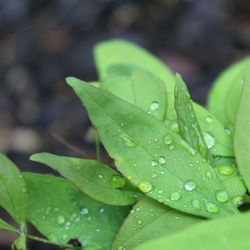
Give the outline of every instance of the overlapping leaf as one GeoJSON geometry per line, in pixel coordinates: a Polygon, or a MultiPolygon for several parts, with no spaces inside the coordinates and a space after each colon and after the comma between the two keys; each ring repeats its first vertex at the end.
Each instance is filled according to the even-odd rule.
{"type": "Polygon", "coordinates": [[[69,180],[75,185],[82,191],[94,199],[107,204],[114,205],[123,206],[135,203],[140,195],[140,193],[131,187],[123,177],[115,171],[101,162],[94,160],[87,160],[76,158],[59,156],[47,153],[38,153],[31,156],[31,160],[46,164],[47,165],[57,171],[63,176],[69,180]]]}
{"type": "Polygon", "coordinates": [[[209,249],[218,250],[236,250],[234,249],[248,250],[250,247],[250,243],[249,238],[250,230],[249,226],[250,220],[250,213],[242,214],[236,216],[232,216],[227,218],[200,223],[183,231],[170,236],[166,236],[150,242],[147,242],[143,245],[136,247],[135,250],[150,250],[154,249],[161,250],[171,249],[180,250],[186,249],[199,250],[211,250],[209,249]]]}
{"type": "Polygon", "coordinates": [[[110,249],[113,240],[124,219],[128,212],[128,207],[119,207],[109,206],[98,202],[90,198],[69,182],[61,178],[37,174],[25,174],[25,179],[27,183],[28,191],[28,220],[44,235],[50,240],[59,244],[67,244],[68,241],[72,239],[78,239],[84,247],[93,247],[90,249],[110,249]]]}
{"type": "Polygon", "coordinates": [[[170,235],[185,229],[193,225],[202,221],[202,219],[197,217],[182,213],[161,204],[145,196],[134,206],[129,215],[124,222],[113,244],[112,248],[113,250],[122,249],[132,249],[137,246],[146,242],[166,235],[170,235]]]}
{"type": "Polygon", "coordinates": [[[119,171],[141,190],[151,197],[172,207],[182,211],[207,217],[216,217],[236,213],[237,211],[213,169],[199,154],[190,154],[190,150],[185,144],[185,148],[182,139],[167,129],[162,122],[149,115],[145,112],[113,95],[101,89],[89,85],[74,78],[68,78],[67,80],[85,105],[88,111],[91,120],[93,124],[98,130],[103,143],[111,157],[114,158],[119,171]]]}
{"type": "Polygon", "coordinates": [[[0,231],[1,229],[16,233],[18,233],[18,230],[11,225],[4,221],[5,220],[0,219],[0,231]]]}

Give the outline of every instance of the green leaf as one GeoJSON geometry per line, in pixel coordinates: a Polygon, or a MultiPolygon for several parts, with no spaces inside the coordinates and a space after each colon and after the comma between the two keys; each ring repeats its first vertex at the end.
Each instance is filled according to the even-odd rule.
{"type": "Polygon", "coordinates": [[[164,120],[165,116],[166,98],[166,92],[164,84],[161,80],[147,71],[137,66],[131,65],[116,65],[108,68],[108,75],[101,84],[101,87],[111,93],[140,108],[156,117],[161,120],[164,120]]]}
{"type": "Polygon", "coordinates": [[[228,132],[215,116],[214,116],[204,108],[198,104],[194,103],[193,108],[194,106],[195,113],[202,131],[203,136],[205,140],[211,154],[216,155],[230,157],[234,156],[232,138],[232,134],[228,132]]]}
{"type": "Polygon", "coordinates": [[[1,219],[0,220],[0,231],[1,229],[6,230],[14,233],[18,233],[18,230],[12,226],[8,224],[8,223],[1,219]]]}
{"type": "Polygon", "coordinates": [[[9,160],[6,156],[0,154],[0,195],[1,199],[0,200],[0,204],[15,220],[17,222],[21,225],[25,225],[26,223],[27,197],[26,188],[24,180],[22,175],[18,169],[13,162],[9,160]]]}
{"type": "Polygon", "coordinates": [[[177,135],[168,130],[160,120],[156,119],[140,109],[101,89],[97,88],[73,78],[70,78],[66,80],[71,85],[86,107],[90,118],[93,124],[98,130],[102,141],[109,154],[114,160],[120,172],[142,191],[151,197],[172,207],[185,212],[206,217],[216,217],[238,212],[225,192],[223,187],[212,167],[198,154],[194,154],[187,145],[189,145],[177,135]],[[228,198],[228,201],[221,202],[215,198],[221,195],[225,193],[224,198],[228,198]]]}
{"type": "Polygon", "coordinates": [[[246,67],[250,65],[250,57],[248,57],[236,63],[227,68],[227,69],[220,74],[218,78],[214,82],[208,97],[208,110],[214,115],[215,115],[218,120],[225,126],[229,128],[232,126],[232,121],[231,123],[230,118],[227,113],[225,103],[226,105],[226,98],[229,91],[233,83],[234,85],[237,80],[237,78],[241,71],[246,67]]]}
{"type": "Polygon", "coordinates": [[[192,148],[198,152],[206,159],[208,158],[208,148],[204,139],[198,122],[193,107],[192,101],[186,86],[184,82],[179,74],[176,75],[175,98],[175,110],[176,110],[179,132],[182,137],[192,148]]]}
{"type": "Polygon", "coordinates": [[[12,246],[12,249],[17,250],[25,250],[27,249],[26,244],[26,237],[23,233],[18,239],[16,239],[12,246]]]}
{"type": "Polygon", "coordinates": [[[249,103],[250,97],[250,75],[249,73],[247,74],[245,83],[243,87],[242,94],[240,100],[239,106],[237,112],[235,125],[234,140],[234,147],[236,158],[236,160],[240,173],[242,176],[249,191],[250,189],[250,169],[249,165],[250,159],[250,119],[249,120],[250,114],[250,107],[249,103]]]}
{"type": "MultiPolygon", "coordinates": [[[[95,245],[106,249],[110,249],[114,238],[124,219],[128,212],[128,207],[116,207],[103,204],[92,199],[82,193],[71,183],[61,178],[57,177],[28,173],[30,174],[24,174],[28,189],[28,220],[44,235],[50,240],[59,244],[66,244],[71,239],[78,239],[85,248],[95,245]]],[[[95,249],[100,249],[96,247],[95,249]]]]}
{"type": "Polygon", "coordinates": [[[118,234],[115,241],[114,241],[112,249],[131,249],[147,241],[167,235],[169,235],[185,229],[190,226],[197,223],[203,220],[200,218],[182,213],[161,204],[145,196],[136,204],[130,212],[129,216],[127,217],[118,234]]]}
{"type": "Polygon", "coordinates": [[[128,205],[135,203],[140,195],[137,191],[133,190],[127,182],[128,181],[118,173],[99,161],[93,160],[85,160],[77,158],[59,156],[47,153],[40,153],[32,155],[30,159],[47,165],[57,171],[63,176],[69,180],[75,185],[83,192],[88,195],[92,198],[98,201],[102,202],[106,204],[123,206],[128,205]]]}
{"type": "Polygon", "coordinates": [[[250,231],[249,227],[250,219],[250,213],[241,214],[222,219],[205,222],[200,223],[194,226],[175,234],[170,236],[166,236],[146,243],[134,249],[137,250],[153,250],[151,249],[164,250],[168,249],[181,250],[185,249],[200,250],[211,250],[209,249],[218,250],[233,250],[237,249],[244,250],[248,250],[250,247],[249,237],[250,231]]]}

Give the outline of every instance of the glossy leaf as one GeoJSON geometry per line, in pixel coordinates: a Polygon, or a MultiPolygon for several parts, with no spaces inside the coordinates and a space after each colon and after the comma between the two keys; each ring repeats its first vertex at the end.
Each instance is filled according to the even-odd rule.
{"type": "Polygon", "coordinates": [[[87,160],[76,158],[59,156],[47,153],[39,153],[33,155],[30,159],[47,165],[57,171],[63,176],[69,180],[75,185],[83,192],[88,195],[92,198],[98,201],[102,202],[106,204],[123,206],[135,203],[140,195],[140,193],[132,189],[125,179],[119,174],[104,164],[98,161],[94,160],[87,160]]]}
{"type": "Polygon", "coordinates": [[[165,116],[166,98],[166,92],[164,84],[161,80],[144,69],[137,66],[131,65],[116,65],[108,68],[108,75],[101,84],[101,87],[111,93],[140,108],[156,117],[161,120],[164,120],[165,116]]]}
{"type": "Polygon", "coordinates": [[[145,196],[136,204],[130,212],[129,216],[127,217],[118,234],[115,241],[114,241],[112,249],[131,249],[150,240],[175,233],[185,229],[193,225],[202,221],[202,219],[198,217],[193,216],[182,213],[161,204],[145,196]]]}
{"type": "Polygon", "coordinates": [[[205,141],[195,114],[193,107],[192,101],[186,86],[180,75],[176,75],[175,98],[175,110],[176,110],[179,132],[181,136],[192,148],[198,152],[206,159],[208,158],[208,148],[205,141]]]}
{"type": "Polygon", "coordinates": [[[109,249],[117,231],[120,227],[129,209],[125,207],[117,207],[105,205],[94,200],[82,193],[72,184],[62,178],[37,174],[25,174],[25,179],[27,183],[28,191],[28,219],[38,230],[50,240],[59,244],[66,244],[71,239],[78,239],[84,247],[96,246],[92,249],[109,249]]]}
{"type": "Polygon", "coordinates": [[[14,233],[18,233],[18,230],[6,222],[4,220],[0,219],[0,230],[3,229],[1,230],[6,230],[14,233]]]}
{"type": "Polygon", "coordinates": [[[145,243],[144,245],[139,246],[134,250],[150,250],[154,249],[161,250],[171,249],[178,250],[188,249],[197,250],[236,250],[234,249],[248,250],[250,247],[249,235],[250,233],[249,225],[250,221],[250,214],[248,213],[221,219],[204,222],[200,223],[194,226],[175,234],[170,236],[166,236],[150,242],[145,243]]]}
{"type": "Polygon", "coordinates": [[[0,206],[2,206],[15,220],[17,222],[21,225],[25,225],[26,221],[27,199],[26,188],[24,180],[22,175],[18,169],[13,162],[9,160],[6,156],[0,154],[0,206]]]}
{"type": "Polygon", "coordinates": [[[237,211],[228,197],[228,201],[220,202],[216,197],[217,192],[222,192],[227,196],[221,183],[213,169],[199,154],[194,154],[186,142],[177,135],[168,130],[160,120],[156,119],[140,109],[101,89],[92,86],[74,78],[68,78],[67,81],[71,85],[86,107],[90,118],[93,124],[98,130],[102,141],[110,156],[114,159],[119,171],[141,190],[151,197],[172,207],[182,211],[207,217],[216,217],[236,213],[237,211]],[[201,206],[196,206],[198,202],[201,206]]]}
{"type": "Polygon", "coordinates": [[[234,148],[236,157],[236,161],[240,172],[248,188],[249,191],[250,189],[250,169],[249,165],[250,159],[250,153],[249,155],[250,149],[250,107],[249,103],[250,97],[250,74],[248,74],[245,83],[243,87],[242,94],[240,100],[239,106],[237,112],[235,125],[234,140],[234,148]]]}
{"type": "Polygon", "coordinates": [[[232,125],[232,121],[231,123],[230,118],[227,113],[225,103],[226,105],[226,98],[232,84],[234,84],[237,80],[238,74],[246,67],[250,65],[250,57],[247,57],[247,58],[241,61],[234,64],[229,67],[219,75],[219,76],[214,82],[208,97],[208,109],[212,114],[216,116],[216,117],[223,125],[227,127],[231,127],[232,125]]]}

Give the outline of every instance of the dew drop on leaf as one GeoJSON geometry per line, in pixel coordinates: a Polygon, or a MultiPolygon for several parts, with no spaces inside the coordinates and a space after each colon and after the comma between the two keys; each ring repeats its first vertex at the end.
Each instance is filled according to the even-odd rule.
{"type": "Polygon", "coordinates": [[[219,209],[214,203],[208,202],[205,203],[205,208],[208,212],[213,213],[218,213],[219,211],[219,209]]]}
{"type": "Polygon", "coordinates": [[[155,101],[153,101],[150,106],[150,110],[152,110],[153,111],[158,109],[159,107],[159,103],[155,101]]]}
{"type": "Polygon", "coordinates": [[[213,122],[213,118],[212,117],[208,115],[206,118],[206,122],[211,123],[213,122]]]}
{"type": "Polygon", "coordinates": [[[59,215],[57,218],[57,223],[60,225],[64,224],[65,220],[65,217],[63,215],[59,215]]]}
{"type": "Polygon", "coordinates": [[[193,191],[196,187],[196,183],[194,181],[190,180],[188,181],[184,184],[184,188],[188,191],[193,191]]]}
{"type": "Polygon", "coordinates": [[[163,140],[166,145],[170,145],[172,143],[173,139],[171,135],[167,134],[166,134],[163,139],[163,140]]]}
{"type": "Polygon", "coordinates": [[[241,196],[236,196],[232,198],[232,201],[235,206],[239,206],[243,204],[243,197],[241,196]]]}
{"type": "Polygon", "coordinates": [[[225,176],[229,176],[233,175],[235,171],[231,166],[226,166],[226,165],[224,166],[220,166],[216,167],[218,170],[220,175],[225,176]]]}
{"type": "Polygon", "coordinates": [[[138,185],[138,187],[142,192],[146,193],[152,190],[153,187],[151,183],[147,181],[140,181],[138,185]]]}
{"type": "Polygon", "coordinates": [[[151,165],[153,167],[157,165],[157,162],[154,160],[152,160],[151,165]]]}
{"type": "Polygon", "coordinates": [[[217,200],[223,203],[227,202],[229,198],[229,197],[226,191],[218,191],[217,190],[216,195],[217,200]]]}
{"type": "Polygon", "coordinates": [[[198,200],[196,199],[192,201],[192,205],[196,210],[200,210],[201,208],[201,202],[198,200]]]}
{"type": "Polygon", "coordinates": [[[111,185],[115,188],[120,188],[124,186],[125,184],[125,182],[124,178],[120,177],[122,176],[117,175],[113,175],[111,178],[111,182],[110,180],[111,185]]]}
{"type": "Polygon", "coordinates": [[[205,141],[207,145],[207,146],[209,149],[213,147],[215,143],[215,139],[214,138],[210,133],[206,132],[204,132],[203,135],[205,141]]]}
{"type": "Polygon", "coordinates": [[[175,146],[173,145],[171,145],[167,148],[170,150],[176,149],[175,148],[175,146]]]}
{"type": "Polygon", "coordinates": [[[82,208],[80,212],[81,215],[85,215],[89,213],[89,209],[87,208],[82,208]]]}
{"type": "Polygon", "coordinates": [[[181,197],[181,196],[180,192],[173,192],[172,194],[171,192],[170,199],[170,200],[175,201],[179,200],[181,197]]]}
{"type": "Polygon", "coordinates": [[[163,156],[161,156],[158,161],[160,161],[158,162],[162,165],[166,163],[166,158],[163,156]]]}
{"type": "Polygon", "coordinates": [[[136,147],[137,145],[134,141],[127,136],[126,135],[122,135],[121,137],[126,145],[129,147],[136,147]]]}

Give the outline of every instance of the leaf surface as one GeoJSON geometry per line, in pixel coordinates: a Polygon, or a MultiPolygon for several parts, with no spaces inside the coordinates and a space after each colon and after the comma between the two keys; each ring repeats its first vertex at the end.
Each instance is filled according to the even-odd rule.
{"type": "Polygon", "coordinates": [[[113,240],[124,219],[128,212],[128,207],[116,207],[103,204],[92,199],[82,193],[72,184],[62,178],[37,174],[26,173],[25,178],[28,189],[28,219],[38,230],[41,233],[54,243],[65,244],[71,239],[78,239],[84,247],[92,247],[92,249],[110,249],[113,240]]]}
{"type": "Polygon", "coordinates": [[[71,85],[86,107],[90,118],[93,124],[99,132],[102,141],[109,154],[114,160],[120,172],[142,191],[151,197],[176,209],[193,214],[208,217],[216,217],[236,213],[237,211],[225,191],[223,186],[212,167],[198,154],[193,155],[187,146],[180,137],[168,130],[160,120],[156,119],[140,109],[101,89],[96,88],[74,78],[68,78],[67,81],[71,85]],[[219,191],[225,194],[227,201],[221,202],[216,198],[219,191]]]}
{"type": "Polygon", "coordinates": [[[135,203],[140,195],[140,193],[132,189],[125,178],[124,178],[118,173],[106,165],[98,161],[94,160],[87,160],[76,158],[59,156],[48,153],[39,153],[33,155],[30,159],[47,165],[57,171],[63,176],[69,180],[75,185],[83,192],[88,195],[92,198],[98,201],[102,202],[106,204],[123,206],[128,205],[135,203]]]}
{"type": "Polygon", "coordinates": [[[236,250],[234,249],[248,250],[250,247],[249,235],[250,233],[249,225],[250,221],[250,213],[241,214],[222,219],[209,221],[200,223],[180,232],[173,235],[163,237],[144,244],[134,249],[137,250],[150,250],[154,249],[161,250],[171,249],[180,250],[186,249],[199,250],[236,250]]]}
{"type": "Polygon", "coordinates": [[[118,234],[115,241],[114,241],[112,249],[116,250],[122,247],[125,249],[132,249],[137,246],[146,242],[163,236],[172,234],[185,229],[193,225],[202,221],[201,218],[182,213],[161,204],[152,199],[145,196],[136,204],[130,212],[129,216],[127,217],[118,234]]]}

